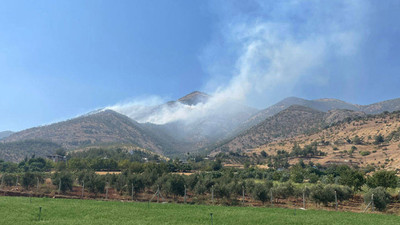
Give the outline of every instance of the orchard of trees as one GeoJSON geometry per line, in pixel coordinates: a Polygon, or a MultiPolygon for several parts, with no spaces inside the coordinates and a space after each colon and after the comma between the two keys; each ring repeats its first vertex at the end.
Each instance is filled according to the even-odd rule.
{"type": "Polygon", "coordinates": [[[234,205],[239,204],[244,190],[247,197],[265,204],[273,199],[302,198],[303,194],[309,200],[318,204],[329,205],[335,201],[335,191],[339,202],[352,198],[354,194],[366,193],[364,198],[366,202],[371,201],[370,196],[374,194],[374,204],[378,210],[384,210],[393,197],[386,191],[390,188],[397,188],[399,181],[395,171],[378,170],[371,175],[365,175],[370,172],[371,168],[353,168],[346,165],[333,165],[327,166],[315,165],[311,162],[306,164],[301,159],[297,164],[289,165],[287,159],[291,154],[309,157],[320,154],[313,144],[302,148],[294,146],[292,153],[281,151],[273,156],[262,154],[264,158],[270,157],[270,169],[261,169],[250,165],[245,168],[231,168],[223,166],[223,159],[206,160],[199,156],[189,156],[186,162],[177,159],[166,161],[154,157],[148,162],[122,150],[111,152],[100,150],[76,154],[69,154],[67,162],[54,163],[46,159],[33,157],[26,159],[19,163],[0,161],[1,181],[1,187],[20,185],[27,190],[34,190],[39,186],[46,185],[45,180],[50,179],[53,186],[43,191],[59,191],[67,195],[74,187],[80,187],[84,185],[85,191],[97,195],[105,193],[107,188],[112,188],[121,195],[136,196],[140,193],[153,193],[158,189],[166,196],[172,199],[176,199],[185,194],[185,190],[191,197],[191,203],[206,203],[212,193],[219,203],[234,205]],[[120,171],[120,173],[101,175],[94,173],[98,171],[120,171]],[[190,175],[181,175],[180,172],[191,172],[190,175]]]}

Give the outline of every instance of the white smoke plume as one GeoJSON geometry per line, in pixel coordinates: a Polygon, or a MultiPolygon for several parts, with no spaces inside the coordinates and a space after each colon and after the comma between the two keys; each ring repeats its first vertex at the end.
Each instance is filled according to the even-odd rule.
{"type": "Polygon", "coordinates": [[[203,89],[212,96],[208,102],[191,106],[178,103],[171,106],[167,105],[160,105],[160,98],[145,99],[140,102],[134,102],[108,107],[126,115],[140,122],[148,122],[158,124],[163,124],[176,121],[192,122],[202,118],[229,112],[234,112],[242,110],[242,104],[249,104],[263,108],[276,99],[293,94],[294,89],[299,82],[313,82],[316,87],[327,85],[332,76],[324,74],[325,67],[330,61],[350,57],[356,53],[362,40],[363,21],[369,5],[364,1],[306,1],[291,0],[287,1],[254,1],[251,8],[242,7],[243,1],[222,2],[218,4],[212,3],[210,5],[221,20],[215,35],[217,40],[212,41],[201,58],[206,70],[216,79],[211,79],[203,89]],[[221,74],[225,77],[231,77],[222,84],[215,82],[221,74]]]}

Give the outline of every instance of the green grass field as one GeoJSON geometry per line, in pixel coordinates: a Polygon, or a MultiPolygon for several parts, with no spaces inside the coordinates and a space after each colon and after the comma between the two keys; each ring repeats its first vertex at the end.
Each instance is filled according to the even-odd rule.
{"type": "Polygon", "coordinates": [[[367,225],[400,224],[400,217],[393,215],[365,214],[358,213],[342,212],[307,210],[308,211],[296,210],[296,216],[293,209],[269,208],[241,207],[207,206],[200,205],[166,204],[151,203],[149,209],[147,203],[118,202],[110,202],[90,200],[55,199],[43,198],[33,198],[31,203],[29,198],[19,197],[0,197],[0,224],[4,225],[7,224],[211,224],[210,213],[213,213],[213,225],[252,224],[306,224],[310,225],[333,224],[354,224],[367,225]],[[38,222],[38,217],[39,207],[42,207],[42,220],[38,222]]]}

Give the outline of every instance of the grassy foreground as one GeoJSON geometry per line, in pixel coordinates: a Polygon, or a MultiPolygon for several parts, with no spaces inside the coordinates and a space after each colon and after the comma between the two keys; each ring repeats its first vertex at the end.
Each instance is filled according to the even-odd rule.
{"type": "Polygon", "coordinates": [[[228,224],[306,224],[310,225],[331,224],[360,224],[364,225],[373,224],[400,224],[400,217],[393,215],[363,214],[359,213],[325,211],[307,210],[308,211],[296,210],[296,216],[293,209],[269,208],[237,207],[209,206],[197,205],[170,204],[162,204],[152,203],[148,209],[148,203],[116,202],[109,202],[90,200],[55,199],[43,198],[32,198],[31,204],[29,198],[19,197],[0,197],[0,224],[111,224],[211,224],[210,213],[213,213],[213,225],[228,224]],[[42,207],[42,219],[39,223],[38,218],[39,207],[42,207]]]}

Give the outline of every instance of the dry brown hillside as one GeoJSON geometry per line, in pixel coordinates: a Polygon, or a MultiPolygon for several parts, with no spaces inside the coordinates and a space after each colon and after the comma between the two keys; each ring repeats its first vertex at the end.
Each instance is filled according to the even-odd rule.
{"type": "MultiPolygon", "coordinates": [[[[295,142],[302,147],[316,141],[318,144],[318,149],[326,153],[328,155],[311,158],[302,158],[306,162],[311,161],[325,165],[333,163],[338,163],[351,164],[361,166],[365,166],[369,164],[390,169],[400,169],[400,111],[391,113],[387,113],[371,116],[367,116],[360,119],[348,120],[329,127],[311,135],[301,135],[274,141],[266,145],[248,150],[247,152],[252,154],[264,151],[271,155],[275,154],[277,150],[284,150],[291,152],[295,142]],[[383,138],[379,144],[376,140],[380,134],[383,138]]],[[[294,163],[300,158],[291,158],[289,162],[294,163]]]]}

